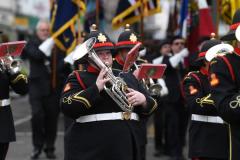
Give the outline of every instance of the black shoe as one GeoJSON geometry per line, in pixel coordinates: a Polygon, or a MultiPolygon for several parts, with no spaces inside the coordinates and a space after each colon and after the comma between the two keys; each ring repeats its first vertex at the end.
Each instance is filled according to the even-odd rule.
{"type": "Polygon", "coordinates": [[[55,152],[49,151],[46,152],[46,157],[49,159],[56,159],[56,155],[53,153],[55,152]]]}
{"type": "Polygon", "coordinates": [[[34,150],[31,155],[31,159],[33,160],[38,159],[41,153],[41,149],[34,149],[34,150]]]}

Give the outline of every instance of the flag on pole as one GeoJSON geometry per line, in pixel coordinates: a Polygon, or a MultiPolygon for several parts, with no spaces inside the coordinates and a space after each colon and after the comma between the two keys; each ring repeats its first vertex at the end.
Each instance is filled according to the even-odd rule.
{"type": "Polygon", "coordinates": [[[213,24],[213,22],[208,5],[206,0],[197,1],[190,0],[188,16],[187,29],[187,42],[190,53],[193,53],[197,51],[198,49],[198,40],[203,37],[210,36],[212,32],[215,32],[215,28],[213,24]]]}
{"type": "Polygon", "coordinates": [[[115,16],[112,21],[112,25],[113,29],[116,29],[127,24],[132,24],[136,22],[140,21],[141,17],[141,13],[145,17],[150,16],[161,11],[160,6],[160,0],[119,0],[118,7],[115,16]],[[143,13],[142,13],[141,8],[143,4],[143,13]]]}
{"type": "Polygon", "coordinates": [[[237,9],[240,8],[240,4],[239,0],[222,0],[221,3],[221,17],[223,20],[224,21],[228,24],[231,24],[233,16],[237,9]]]}
{"type": "Polygon", "coordinates": [[[181,5],[180,16],[180,20],[179,24],[180,28],[180,34],[183,38],[187,38],[187,30],[188,16],[189,16],[188,11],[188,7],[189,9],[188,5],[189,1],[187,0],[183,0],[181,5]]]}
{"type": "Polygon", "coordinates": [[[51,3],[51,15],[50,20],[51,18],[50,24],[51,24],[50,28],[51,36],[58,47],[59,48],[67,53],[69,53],[75,48],[76,44],[76,33],[75,26],[76,22],[80,17],[81,13],[83,13],[86,9],[85,4],[83,0],[56,0],[51,3]]]}

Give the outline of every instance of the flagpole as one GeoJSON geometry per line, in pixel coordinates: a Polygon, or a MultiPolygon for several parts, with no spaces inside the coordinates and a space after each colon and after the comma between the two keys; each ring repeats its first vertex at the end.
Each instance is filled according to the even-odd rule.
{"type": "Polygon", "coordinates": [[[99,0],[96,0],[96,24],[99,29],[99,0]]]}
{"type": "Polygon", "coordinates": [[[143,0],[141,0],[141,7],[140,20],[140,31],[142,42],[143,44],[144,40],[144,7],[143,0]]]}
{"type": "Polygon", "coordinates": [[[217,1],[215,2],[216,4],[216,12],[217,10],[216,15],[216,34],[218,38],[219,36],[219,24],[220,18],[219,11],[220,13],[219,7],[219,3],[221,2],[217,1]]]}

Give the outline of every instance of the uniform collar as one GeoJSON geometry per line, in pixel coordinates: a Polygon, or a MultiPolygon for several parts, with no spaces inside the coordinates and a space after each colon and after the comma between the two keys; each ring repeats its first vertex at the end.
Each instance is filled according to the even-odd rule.
{"type": "Polygon", "coordinates": [[[122,59],[120,54],[117,54],[115,58],[117,63],[123,66],[124,65],[124,61],[122,59]]]}
{"type": "Polygon", "coordinates": [[[91,73],[96,73],[97,75],[100,71],[96,68],[90,65],[88,65],[87,70],[87,71],[91,73]]]}
{"type": "Polygon", "coordinates": [[[204,75],[208,76],[208,72],[205,68],[201,67],[200,70],[200,72],[204,75]]]}
{"type": "Polygon", "coordinates": [[[238,47],[234,48],[235,53],[239,56],[240,56],[240,48],[236,48],[238,47]]]}

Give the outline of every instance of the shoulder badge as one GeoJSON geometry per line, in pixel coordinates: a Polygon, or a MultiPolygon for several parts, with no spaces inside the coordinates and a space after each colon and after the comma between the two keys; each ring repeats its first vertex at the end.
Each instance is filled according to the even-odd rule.
{"type": "Polygon", "coordinates": [[[219,80],[216,74],[215,73],[211,73],[210,78],[210,84],[211,86],[215,86],[219,84],[219,80]]]}
{"type": "Polygon", "coordinates": [[[189,93],[192,95],[197,93],[198,91],[199,90],[192,85],[190,85],[189,88],[189,93]]]}
{"type": "Polygon", "coordinates": [[[70,90],[71,88],[71,84],[69,83],[67,83],[64,88],[64,92],[66,92],[70,90]]]}

